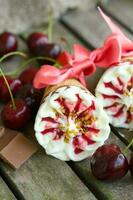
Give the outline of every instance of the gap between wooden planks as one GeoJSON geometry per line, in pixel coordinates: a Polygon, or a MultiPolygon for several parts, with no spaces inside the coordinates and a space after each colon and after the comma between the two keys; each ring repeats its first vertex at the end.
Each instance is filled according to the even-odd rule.
{"type": "Polygon", "coordinates": [[[105,11],[107,13],[113,17],[115,19],[122,25],[132,33],[133,33],[133,1],[131,0],[113,0],[106,2],[102,1],[101,6],[105,11]]]}
{"type": "MultiPolygon", "coordinates": [[[[61,23],[69,29],[72,33],[83,41],[89,46],[93,47],[93,48],[101,46],[106,36],[109,35],[110,31],[106,24],[98,12],[97,9],[92,9],[91,11],[87,12],[82,12],[76,11],[70,12],[61,17],[61,23]]],[[[98,194],[104,195],[102,199],[116,199],[118,200],[122,198],[128,200],[132,195],[133,197],[133,192],[131,188],[133,187],[133,183],[132,179],[129,174],[123,179],[120,181],[112,183],[107,183],[95,180],[93,176],[93,182],[92,180],[92,176],[89,180],[86,175],[88,173],[88,164],[87,160],[80,163],[74,163],[73,162],[72,167],[87,185],[92,186],[93,190],[98,194]]],[[[88,82],[89,86],[93,84],[92,88],[93,93],[97,82],[98,81],[96,77],[99,79],[104,70],[100,69],[98,69],[96,73],[90,78],[88,78],[88,82]]],[[[129,140],[128,141],[129,134],[131,138],[133,132],[130,132],[126,130],[122,130],[118,132],[118,129],[115,128],[115,135],[117,131],[117,136],[119,136],[121,140],[122,139],[120,136],[124,135],[126,140],[127,144],[129,140]]],[[[116,136],[111,133],[110,138],[108,141],[110,144],[110,142],[117,143],[121,146],[122,144],[122,150],[124,147],[122,143],[116,136]]],[[[133,37],[131,33],[127,31],[124,27],[120,26],[127,36],[131,39],[133,39],[133,37]]],[[[108,3],[106,6],[108,7],[108,3]]]]}
{"type": "Polygon", "coordinates": [[[15,200],[16,198],[15,197],[6,184],[0,176],[0,200],[5,200],[3,199],[8,200],[15,200]]]}
{"type": "MultiPolygon", "coordinates": [[[[133,1],[131,0],[111,0],[113,1],[108,1],[108,4],[107,2],[101,3],[101,5],[105,12],[111,16],[116,20],[122,25],[129,31],[128,33],[125,31],[125,33],[129,34],[130,34],[130,36],[129,38],[133,41],[133,13],[132,15],[133,9],[133,1]]],[[[133,136],[133,131],[128,131],[125,129],[115,129],[113,126],[112,129],[121,139],[125,144],[128,144],[131,140],[133,136]]]]}
{"type": "MultiPolygon", "coordinates": [[[[111,32],[105,22],[96,8],[91,10],[88,13],[84,12],[77,12],[79,11],[70,12],[62,17],[61,22],[62,23],[74,33],[77,32],[79,33],[77,34],[81,36],[79,37],[84,39],[83,40],[87,42],[85,43],[94,47],[92,48],[100,47],[103,43],[104,40],[111,32]]],[[[93,76],[88,78],[88,87],[89,85],[91,91],[94,93],[94,89],[101,75],[103,74],[104,70],[105,69],[99,68],[98,68],[96,72],[93,76]],[[94,85],[92,84],[90,83],[94,83],[94,85]]],[[[129,143],[132,137],[133,131],[128,131],[125,129],[119,129],[113,128],[114,132],[122,139],[125,144],[129,143]]],[[[133,40],[133,36],[130,32],[120,25],[115,21],[115,22],[121,29],[126,35],[128,37],[132,40],[133,40]]],[[[132,24],[133,22],[133,17],[132,15],[130,21],[132,20],[132,24]]],[[[108,8],[108,2],[106,5],[106,8],[108,8]]],[[[117,0],[112,2],[118,2],[118,1],[117,0]]],[[[126,15],[127,11],[123,14],[126,15]]],[[[120,9],[119,11],[119,16],[120,14],[120,9]]],[[[124,2],[122,0],[120,1],[124,2]]],[[[114,7],[112,6],[111,6],[112,8],[114,7]]]]}
{"type": "MultiPolygon", "coordinates": [[[[128,200],[130,196],[132,196],[133,195],[132,190],[132,180],[129,175],[129,174],[122,180],[118,182],[112,183],[107,183],[96,180],[91,174],[91,172],[89,166],[89,159],[86,160],[81,162],[70,164],[71,167],[75,170],[78,175],[93,192],[97,195],[98,199],[103,199],[101,200],[108,199],[116,199],[118,200],[122,198],[128,200]]],[[[12,171],[7,168],[9,167],[4,165],[4,169],[8,175],[12,181],[16,184],[17,183],[20,190],[20,186],[23,187],[21,190],[21,193],[27,191],[26,187],[24,191],[24,185],[21,182],[21,177],[24,172],[26,172],[22,170],[22,175],[21,173],[19,177],[19,172],[17,173],[12,171]],[[8,169],[8,173],[7,173],[7,169],[8,169]]],[[[94,26],[96,27],[95,28],[93,32],[91,26],[85,27],[83,27],[82,21],[78,22],[82,31],[86,31],[87,35],[87,31],[91,30],[92,38],[95,43],[95,37],[98,38],[101,33],[101,37],[105,32],[106,31],[102,28],[100,34],[99,34],[97,30],[97,35],[95,35],[96,33],[96,28],[99,28],[99,25],[100,25],[104,22],[100,22],[102,23],[94,26]]],[[[119,142],[122,147],[123,148],[125,147],[124,146],[121,142],[115,135],[111,134],[111,138],[108,142],[119,142]]],[[[55,162],[59,162],[55,159],[50,157],[47,157],[49,158],[54,166],[55,162]]],[[[91,82],[92,88],[93,90],[96,83],[92,84],[93,80],[95,81],[97,77],[93,77],[91,82]]],[[[31,169],[31,165],[27,163],[26,168],[27,172],[27,168],[31,169]]],[[[84,19],[87,18],[88,14],[89,13],[84,13],[84,19]]],[[[33,180],[33,181],[35,185],[35,179],[39,180],[38,179],[38,177],[34,178],[32,176],[33,180]]],[[[95,12],[93,10],[91,16],[95,16],[95,12]]],[[[72,38],[71,43],[74,43],[75,38],[72,38]]],[[[42,155],[41,160],[44,156],[45,159],[45,156],[42,152],[42,155]]],[[[33,195],[29,189],[29,195],[33,195]]],[[[27,162],[29,162],[33,163],[34,162],[30,160],[27,162]]],[[[44,166],[47,165],[44,161],[44,166]]],[[[34,187],[32,184],[32,189],[34,189],[34,187]]],[[[79,20],[79,19],[76,15],[77,20],[79,20]]],[[[76,31],[78,32],[80,30],[75,30],[76,33],[76,31]]],[[[30,182],[26,185],[29,186],[30,182]]],[[[68,37],[67,33],[65,37],[68,37]]],[[[99,38],[97,41],[101,41],[99,38]]],[[[91,43],[91,40],[89,40],[89,43],[91,43]]],[[[35,156],[35,159],[37,159],[37,156],[35,156]]],[[[82,196],[83,200],[84,200],[83,194],[82,196]]],[[[24,197],[26,198],[27,193],[24,197]]],[[[46,193],[47,195],[47,191],[45,189],[46,193]]],[[[72,20],[71,18],[70,16],[70,20],[72,20]]],[[[34,171],[33,173],[30,174],[34,174],[34,171]]],[[[86,26],[86,24],[83,25],[86,26]]],[[[89,34],[88,37],[89,39],[89,34]]],[[[43,189],[42,187],[41,190],[43,189]]]]}
{"type": "MultiPolygon", "coordinates": [[[[11,189],[18,199],[35,200],[76,200],[95,200],[96,198],[84,184],[67,164],[67,163],[46,155],[44,151],[40,149],[40,151],[30,158],[20,169],[16,171],[12,170],[9,166],[1,161],[0,164],[0,172],[3,178],[8,185],[11,189]]],[[[71,44],[77,41],[76,39],[57,23],[55,23],[54,28],[55,32],[53,33],[55,41],[59,41],[61,36],[65,36],[71,44]]],[[[34,136],[33,125],[32,123],[23,131],[28,137],[33,138],[34,136]]],[[[11,70],[13,69],[15,61],[13,59],[12,68],[11,66],[11,62],[6,62],[6,66],[11,70]]],[[[16,61],[16,65],[20,61],[16,61]]],[[[32,31],[35,29],[31,30],[32,31]]]]}

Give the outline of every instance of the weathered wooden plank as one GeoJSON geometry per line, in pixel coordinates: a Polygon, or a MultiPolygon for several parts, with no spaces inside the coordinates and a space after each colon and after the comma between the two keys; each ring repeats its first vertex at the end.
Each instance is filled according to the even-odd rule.
{"type": "MultiPolygon", "coordinates": [[[[123,179],[114,182],[110,182],[102,181],[98,180],[92,175],[90,167],[90,160],[88,159],[84,160],[84,161],[76,163],[72,163],[72,167],[77,173],[80,177],[91,189],[96,194],[97,194],[98,199],[103,200],[119,200],[123,199],[126,200],[131,200],[131,197],[133,197],[133,189],[132,191],[133,185],[133,180],[129,172],[123,179]]],[[[108,143],[113,143],[118,144],[123,150],[125,147],[119,139],[112,133],[111,132],[110,138],[108,141],[108,143]]]]}
{"type": "MultiPolygon", "coordinates": [[[[79,200],[83,199],[84,200],[94,200],[96,199],[90,191],[82,182],[67,164],[67,163],[61,161],[53,158],[49,156],[45,155],[44,150],[40,150],[22,166],[19,170],[15,171],[11,169],[8,165],[2,162],[0,164],[1,173],[12,189],[12,190],[16,192],[17,196],[21,199],[32,200],[43,200],[47,199],[52,200],[75,200],[75,199],[79,200]]],[[[55,26],[56,33],[59,34],[53,37],[58,38],[62,36],[66,37],[71,43],[75,39],[71,35],[67,33],[65,29],[63,28],[57,23],[55,26]]],[[[32,127],[30,125],[25,132],[31,139],[32,135],[34,138],[33,124],[32,127]]],[[[11,60],[9,63],[10,64],[11,60]]]]}
{"type": "Polygon", "coordinates": [[[106,10],[105,11],[115,18],[122,24],[127,28],[133,33],[133,13],[132,15],[133,8],[133,1],[131,0],[111,0],[113,1],[109,1],[102,3],[102,7],[106,10]]]}
{"type": "MultiPolygon", "coordinates": [[[[84,13],[75,11],[65,15],[62,19],[63,23],[69,27],[74,33],[78,32],[79,36],[83,38],[84,41],[94,47],[100,46],[102,42],[103,44],[103,39],[109,34],[109,30],[104,22],[97,12],[97,10],[93,10],[88,13],[84,13]]],[[[124,178],[120,181],[112,183],[109,183],[96,180],[92,175],[89,166],[89,159],[86,160],[78,163],[73,163],[72,166],[73,168],[82,179],[92,190],[96,192],[96,193],[100,199],[111,199],[118,200],[122,198],[127,200],[128,198],[129,200],[132,195],[133,197],[133,193],[132,189],[133,185],[132,179],[129,174],[124,178]]],[[[99,74],[99,79],[103,72],[104,71],[100,70],[101,74],[100,75],[98,70],[97,72],[92,78],[91,76],[91,82],[89,77],[88,79],[88,83],[90,83],[94,89],[98,80],[97,74],[98,75],[99,74]]],[[[110,138],[107,143],[112,143],[119,144],[122,148],[123,149],[124,148],[123,144],[115,135],[111,133],[110,138]]],[[[126,31],[125,31],[130,38],[133,36],[126,31]]]]}
{"type": "MultiPolygon", "coordinates": [[[[62,16],[61,21],[64,24],[81,38],[93,47],[100,47],[103,43],[104,40],[106,36],[108,36],[111,32],[103,18],[101,16],[98,10],[96,9],[92,9],[88,12],[74,11],[70,11],[70,12],[62,16]]],[[[133,39],[133,38],[132,34],[127,31],[123,27],[119,25],[125,34],[131,39],[133,39]]],[[[111,4],[112,0],[110,3],[111,4]]]]}
{"type": "Polygon", "coordinates": [[[15,200],[16,199],[12,192],[10,191],[8,187],[2,179],[0,176],[0,200],[15,200]]]}
{"type": "MultiPolygon", "coordinates": [[[[61,20],[66,26],[78,33],[86,42],[86,43],[90,44],[93,48],[98,47],[103,43],[103,41],[108,34],[110,33],[109,29],[97,10],[98,9],[93,9],[88,12],[81,12],[77,11],[69,12],[70,13],[64,15],[61,20]]],[[[96,72],[93,76],[88,79],[88,85],[91,91],[94,93],[95,88],[99,79],[105,70],[104,69],[100,69],[98,68],[96,72]]],[[[124,138],[123,142],[128,142],[131,140],[132,136],[132,132],[127,130],[122,129],[118,129],[119,131],[118,135],[122,138],[124,138]]],[[[120,6],[117,5],[119,5],[121,1],[121,6],[125,5],[127,1],[125,1],[125,4],[123,0],[117,1],[109,1],[107,2],[109,3],[105,4],[107,9],[109,6],[107,5],[110,5],[110,7],[115,8],[116,3],[117,4],[116,8],[120,6]]],[[[133,35],[126,30],[126,29],[119,25],[121,28],[130,39],[133,39],[133,35]]],[[[127,9],[121,11],[122,15],[121,14],[122,17],[128,13],[127,9]]],[[[114,13],[119,13],[120,15],[120,10],[118,10],[114,13]]],[[[133,16],[132,19],[130,18],[132,21],[131,25],[133,22],[133,16]]]]}
{"type": "MultiPolygon", "coordinates": [[[[122,141],[126,144],[128,144],[131,140],[133,137],[133,131],[122,128],[117,128],[112,126],[112,130],[117,136],[121,138],[122,141]]],[[[131,149],[133,150],[132,146],[131,149]]]]}
{"type": "MultiPolygon", "coordinates": [[[[53,21],[52,34],[52,42],[55,43],[59,43],[61,46],[63,50],[71,50],[70,48],[72,47],[73,43],[77,43],[78,42],[79,44],[79,40],[74,37],[70,32],[68,32],[67,28],[61,26],[57,21],[53,21]],[[67,42],[63,42],[62,39],[62,38],[67,40],[65,41],[67,42]]],[[[36,31],[39,32],[39,31],[45,33],[43,34],[47,34],[48,29],[48,25],[45,24],[40,26],[31,27],[31,29],[26,31],[27,32],[21,33],[20,32],[20,36],[21,38],[21,35],[25,42],[26,40],[27,39],[29,34],[36,31]]]]}
{"type": "MultiPolygon", "coordinates": [[[[75,174],[74,177],[75,180],[71,180],[72,184],[65,181],[70,180],[69,177],[74,175],[70,174],[66,178],[65,174],[69,174],[66,171],[68,166],[63,167],[61,164],[61,168],[59,162],[64,163],[53,158],[45,155],[41,152],[32,157],[21,169],[16,172],[12,171],[6,164],[2,165],[2,169],[8,176],[11,183],[13,182],[17,187],[17,188],[21,193],[26,198],[36,199],[37,195],[33,191],[37,191],[39,195],[39,198],[48,199],[46,198],[61,199],[67,199],[65,198],[72,199],[82,199],[89,198],[87,189],[87,197],[82,195],[83,197],[80,196],[80,191],[79,186],[75,185],[77,181],[75,174]],[[71,191],[71,195],[65,188],[71,188],[74,184],[74,188],[71,191]],[[58,196],[62,190],[63,192],[62,196],[58,196]],[[47,184],[51,186],[48,191],[47,184]],[[66,182],[66,184],[62,186],[62,182],[66,182]],[[35,184],[38,189],[35,190],[35,184]],[[62,170],[64,175],[62,178],[62,170]],[[61,177],[58,176],[61,172],[61,177]],[[56,187],[52,185],[55,183],[56,187]],[[24,179],[21,179],[23,175],[24,179]],[[54,193],[56,189],[57,193],[54,193]],[[65,194],[68,193],[68,196],[65,194]],[[62,180],[60,183],[60,179],[62,180]],[[70,196],[73,194],[74,196],[70,196]],[[33,193],[35,196],[34,198],[33,193]],[[77,194],[74,193],[77,192],[77,194]],[[39,156],[39,161],[38,159],[39,156]],[[27,179],[28,176],[28,181],[27,179]],[[45,182],[44,180],[45,177],[45,182]],[[78,192],[79,189],[79,194],[78,192]]],[[[78,174],[85,182],[88,187],[90,187],[93,192],[97,193],[98,198],[103,200],[106,199],[111,199],[118,200],[122,198],[127,200],[130,199],[129,197],[133,196],[132,190],[133,184],[129,174],[121,181],[112,183],[107,183],[96,180],[92,175],[89,166],[89,159],[81,162],[71,164],[72,166],[78,174]]],[[[119,143],[119,141],[122,146],[122,144],[118,138],[111,134],[111,138],[109,142],[119,143]]],[[[89,82],[94,88],[94,82],[89,82]]],[[[83,187],[83,190],[86,194],[86,188],[83,187]]],[[[75,42],[72,38],[71,43],[75,42]]],[[[96,77],[92,79],[95,81],[96,77]]],[[[82,184],[80,181],[79,183],[82,184]]],[[[90,197],[93,198],[95,197],[90,197]]]]}
{"type": "Polygon", "coordinates": [[[66,163],[45,155],[44,151],[40,151],[30,159],[18,170],[17,171],[11,170],[11,168],[5,164],[1,163],[1,169],[9,178],[9,183],[12,184],[13,182],[15,191],[17,191],[18,195],[22,197],[27,200],[40,200],[44,199],[58,200],[62,199],[63,200],[68,200],[68,199],[72,200],[76,199],[81,200],[81,199],[88,200],[92,200],[96,199],[84,185],[74,173],[66,163]]]}

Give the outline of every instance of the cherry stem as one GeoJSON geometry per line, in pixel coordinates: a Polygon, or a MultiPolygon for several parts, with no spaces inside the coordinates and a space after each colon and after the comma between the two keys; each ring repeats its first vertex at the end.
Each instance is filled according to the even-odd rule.
{"type": "MultiPolygon", "coordinates": [[[[1,62],[7,58],[14,55],[18,55],[23,57],[26,58],[27,56],[25,53],[17,51],[12,52],[8,53],[7,54],[0,58],[0,62],[1,62]]],[[[7,73],[4,74],[8,76],[8,74],[10,75],[12,73],[7,73]]],[[[0,75],[1,77],[1,72],[0,75]]]]}
{"type": "Polygon", "coordinates": [[[133,144],[133,138],[128,145],[126,147],[123,152],[125,154],[126,154],[128,150],[133,144]]]}
{"type": "Polygon", "coordinates": [[[21,70],[21,71],[30,63],[37,60],[43,60],[50,61],[55,63],[54,66],[59,67],[60,66],[58,62],[54,59],[47,57],[36,57],[29,59],[21,64],[18,68],[19,69],[14,70],[16,71],[5,73],[7,76],[17,76],[20,72],[20,68],[21,70]]]}
{"type": "Polygon", "coordinates": [[[0,69],[0,73],[1,73],[7,87],[10,95],[13,107],[13,109],[16,109],[16,106],[14,100],[13,95],[10,88],[9,84],[1,68],[0,69]]]}
{"type": "Polygon", "coordinates": [[[1,62],[7,58],[14,55],[18,55],[23,57],[26,58],[27,56],[25,53],[17,51],[12,52],[8,53],[7,54],[0,58],[0,62],[1,62]]]}
{"type": "Polygon", "coordinates": [[[50,11],[48,15],[48,40],[50,44],[52,41],[52,11],[50,11]]]}

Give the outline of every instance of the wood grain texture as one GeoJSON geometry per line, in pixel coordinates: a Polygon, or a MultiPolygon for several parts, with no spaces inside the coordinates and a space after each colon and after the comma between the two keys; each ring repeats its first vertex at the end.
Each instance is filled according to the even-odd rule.
{"type": "Polygon", "coordinates": [[[133,33],[133,1],[131,0],[112,0],[105,3],[102,3],[102,7],[106,10],[105,11],[115,18],[122,24],[126,27],[133,33]]]}
{"type": "MultiPolygon", "coordinates": [[[[87,45],[92,47],[93,48],[100,47],[102,46],[105,39],[111,32],[108,27],[106,23],[101,16],[97,9],[95,8],[96,9],[92,9],[88,12],[75,11],[71,11],[61,17],[61,22],[65,25],[74,33],[76,33],[76,36],[80,36],[78,37],[83,40],[87,45]]],[[[95,92],[95,88],[102,74],[104,73],[105,69],[101,68],[97,68],[96,73],[91,76],[92,77],[87,78],[88,80],[88,86],[89,90],[93,93],[95,92]]],[[[126,29],[119,25],[121,29],[130,39],[133,39],[133,35],[126,30],[126,29]]]]}
{"type": "MultiPolygon", "coordinates": [[[[100,47],[103,43],[104,39],[110,34],[110,31],[108,27],[98,11],[96,10],[98,9],[93,9],[88,12],[82,12],[76,11],[70,12],[62,17],[61,21],[68,27],[73,31],[78,33],[83,40],[88,44],[90,44],[93,48],[98,47],[100,47]]],[[[117,15],[120,15],[122,19],[126,19],[127,22],[129,18],[126,18],[125,15],[131,16],[130,17],[130,28],[132,23],[133,25],[133,16],[131,13],[131,11],[133,7],[133,1],[127,0],[128,1],[120,0],[114,0],[112,1],[108,1],[108,3],[104,4],[104,9],[105,7],[108,11],[110,7],[111,8],[115,10],[114,13],[116,14],[116,18],[118,17],[117,15]],[[121,11],[121,7],[123,8],[121,11]],[[129,14],[128,12],[129,9],[129,14]]],[[[92,91],[90,92],[95,93],[95,88],[101,76],[104,72],[105,70],[101,68],[97,68],[96,73],[90,77],[87,78],[88,82],[88,88],[92,91]]],[[[129,131],[126,129],[116,129],[120,131],[119,132],[118,136],[125,139],[122,141],[128,142],[131,140],[133,132],[129,131]]],[[[128,31],[124,28],[122,26],[118,25],[128,37],[132,40],[133,40],[133,35],[128,31]]]]}
{"type": "MultiPolygon", "coordinates": [[[[95,198],[74,173],[69,167],[66,163],[45,155],[44,151],[40,151],[25,163],[19,170],[15,172],[5,164],[1,163],[1,169],[3,173],[7,176],[10,183],[14,185],[15,189],[21,193],[21,196],[29,200],[40,200],[44,199],[55,200],[75,199],[84,200],[88,199],[90,200],[95,198]]],[[[110,183],[99,181],[92,176],[91,171],[89,165],[89,159],[84,160],[86,161],[71,163],[70,165],[76,172],[91,190],[97,195],[98,199],[105,200],[121,200],[121,198],[128,200],[133,196],[133,184],[131,176],[128,174],[125,178],[118,182],[110,183]]],[[[88,13],[79,13],[75,15],[74,14],[69,17],[69,25],[71,24],[72,27],[84,37],[88,44],[90,43],[93,46],[99,46],[107,34],[108,28],[103,26],[103,20],[97,15],[97,11],[93,10],[94,15],[92,19],[92,15],[89,12],[90,18],[88,18],[88,13]],[[76,20],[76,24],[74,27],[74,20],[76,20]],[[83,17],[87,23],[87,24],[83,21],[83,17]],[[79,19],[81,15],[82,20],[79,19]],[[101,20],[101,22],[98,21],[101,20]]],[[[58,38],[59,39],[62,35],[66,37],[71,44],[77,42],[65,29],[58,25],[55,26],[56,29],[54,38],[58,38]]],[[[88,77],[88,83],[93,90],[98,80],[103,72],[102,70],[99,71],[92,77],[89,79],[88,77]]],[[[112,132],[108,141],[110,143],[116,143],[120,145],[123,150],[124,146],[122,143],[112,132]]],[[[35,136],[34,135],[30,127],[27,134],[35,136]]]]}
{"type": "Polygon", "coordinates": [[[19,192],[19,196],[20,196],[27,200],[43,200],[47,199],[54,200],[69,200],[67,199],[73,200],[77,199],[78,200],[94,200],[96,199],[84,185],[66,163],[46,155],[45,155],[44,151],[40,151],[37,153],[24,164],[19,170],[15,171],[11,169],[8,165],[1,163],[1,169],[9,178],[9,180],[10,184],[14,184],[14,189],[19,192]]]}
{"type": "MultiPolygon", "coordinates": [[[[75,200],[75,199],[79,200],[83,199],[84,200],[94,200],[96,199],[90,191],[82,182],[73,171],[65,162],[61,161],[49,156],[45,155],[44,150],[40,150],[25,163],[19,170],[15,171],[11,169],[8,165],[2,162],[0,164],[0,169],[3,176],[10,186],[20,199],[33,200],[75,200]]],[[[60,37],[63,36],[67,38],[70,43],[72,43],[76,41],[71,34],[67,34],[69,33],[56,22],[55,27],[58,30],[54,33],[58,33],[58,35],[54,35],[55,41],[60,40],[60,37]]],[[[30,138],[34,139],[33,124],[28,126],[26,130],[24,130],[25,134],[30,138]]],[[[6,65],[10,64],[11,60],[8,64],[6,65]]]]}
{"type": "Polygon", "coordinates": [[[15,200],[16,199],[12,192],[10,191],[8,187],[2,179],[0,176],[0,200],[15,200]]]}
{"type": "MultiPolygon", "coordinates": [[[[89,44],[94,47],[98,47],[102,44],[105,37],[109,34],[109,30],[105,23],[101,17],[98,13],[98,11],[93,9],[88,13],[83,12],[85,13],[75,11],[70,13],[63,16],[62,20],[65,25],[70,28],[71,31],[75,33],[77,32],[81,39],[82,37],[85,42],[86,40],[86,44],[89,44]]],[[[132,179],[129,173],[128,174],[124,179],[120,180],[117,182],[109,183],[96,180],[93,176],[92,176],[90,168],[88,172],[88,170],[89,164],[88,166],[89,160],[88,158],[87,160],[77,163],[73,163],[72,166],[73,168],[90,188],[97,194],[100,199],[121,200],[122,198],[128,200],[130,200],[130,197],[133,196],[133,192],[132,190],[133,184],[132,179]]],[[[103,69],[98,69],[96,73],[96,74],[91,77],[88,77],[88,85],[91,85],[92,89],[93,87],[93,92],[96,85],[96,83],[104,71],[103,69]]],[[[123,148],[125,148],[122,142],[112,133],[111,132],[110,138],[107,143],[114,143],[119,145],[123,148]]],[[[133,37],[129,32],[122,28],[131,40],[133,37]]],[[[126,129],[125,138],[127,138],[126,133],[131,134],[126,129]]],[[[124,135],[124,130],[119,133],[124,135]]]]}
{"type": "Polygon", "coordinates": [[[118,128],[117,127],[118,132],[118,136],[120,136],[122,140],[126,143],[129,143],[133,137],[133,130],[131,131],[126,129],[118,128]]]}
{"type": "MultiPolygon", "coordinates": [[[[86,43],[91,45],[93,47],[99,47],[102,45],[103,45],[104,40],[111,32],[103,18],[101,16],[98,10],[96,9],[92,9],[88,12],[74,11],[70,11],[70,12],[62,16],[61,21],[63,23],[75,33],[77,33],[86,43]]],[[[133,39],[133,38],[132,34],[127,31],[126,29],[119,25],[125,34],[131,39],[133,39]]],[[[110,1],[110,5],[111,3],[113,1],[110,1]]]]}
{"type": "MultiPolygon", "coordinates": [[[[103,200],[122,200],[120,199],[127,200],[131,200],[131,198],[133,195],[133,189],[132,191],[133,185],[133,180],[129,172],[123,179],[117,181],[111,182],[102,181],[98,180],[92,175],[91,170],[89,164],[90,160],[88,159],[85,160],[81,162],[75,163],[72,164],[72,168],[78,173],[80,177],[92,190],[97,195],[98,199],[103,200]]],[[[113,143],[117,144],[121,147],[122,151],[125,147],[121,141],[112,133],[111,132],[110,137],[107,142],[109,143],[113,143]]]]}

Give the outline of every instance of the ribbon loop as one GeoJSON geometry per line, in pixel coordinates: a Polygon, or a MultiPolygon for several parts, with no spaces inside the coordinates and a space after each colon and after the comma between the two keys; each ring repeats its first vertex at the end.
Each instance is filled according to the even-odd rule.
{"type": "Polygon", "coordinates": [[[103,46],[92,51],[87,50],[87,49],[79,44],[74,44],[73,48],[74,50],[73,56],[66,51],[60,54],[58,61],[61,65],[61,69],[58,69],[53,66],[47,65],[42,66],[35,76],[33,83],[34,87],[38,88],[42,88],[47,86],[50,85],[54,85],[59,83],[69,78],[75,78],[79,80],[83,85],[87,85],[85,83],[85,76],[89,76],[93,74],[96,70],[96,66],[106,68],[111,66],[115,64],[119,64],[122,60],[124,58],[131,56],[133,56],[133,42],[128,39],[124,34],[111,20],[108,16],[106,16],[100,8],[98,8],[102,16],[108,25],[112,32],[112,34],[107,37],[105,41],[103,46]]]}
{"type": "Polygon", "coordinates": [[[61,70],[49,65],[45,65],[40,68],[35,77],[33,83],[34,87],[38,88],[42,88],[47,86],[50,85],[54,85],[59,83],[69,78],[75,78],[79,80],[83,85],[87,85],[85,83],[85,75],[90,75],[94,73],[96,69],[95,64],[89,58],[90,52],[79,44],[75,44],[74,47],[74,55],[71,55],[67,52],[65,52],[61,53],[58,59],[58,61],[62,66],[61,70]]]}
{"type": "Polygon", "coordinates": [[[103,11],[98,7],[100,13],[106,22],[112,32],[112,34],[107,38],[111,40],[115,35],[116,39],[117,40],[119,41],[120,49],[121,53],[120,51],[121,60],[122,58],[123,57],[127,57],[132,55],[133,57],[133,43],[130,39],[129,40],[126,36],[115,23],[113,23],[111,19],[106,15],[105,16],[105,12],[104,14],[103,11]]]}

